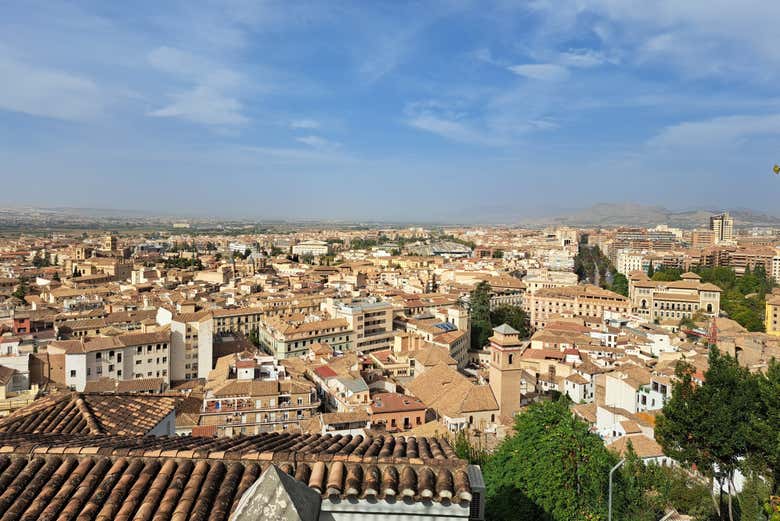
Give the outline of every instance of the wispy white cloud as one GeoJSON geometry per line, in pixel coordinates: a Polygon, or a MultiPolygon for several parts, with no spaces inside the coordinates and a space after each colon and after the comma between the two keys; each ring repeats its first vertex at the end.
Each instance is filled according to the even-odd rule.
{"type": "Polygon", "coordinates": [[[410,126],[422,130],[438,135],[452,141],[475,145],[499,146],[502,141],[481,132],[460,121],[449,119],[431,114],[421,114],[411,118],[407,121],[410,126]]]}
{"type": "Polygon", "coordinates": [[[613,58],[608,58],[603,52],[592,49],[583,48],[581,49],[573,49],[559,53],[558,63],[563,66],[582,68],[587,68],[599,66],[608,63],[614,63],[617,61],[613,58]]]}
{"type": "Polygon", "coordinates": [[[65,120],[80,121],[92,120],[102,114],[108,102],[108,97],[91,78],[51,68],[28,64],[13,58],[0,48],[0,109],[24,113],[31,115],[65,120]]]}
{"type": "Polygon", "coordinates": [[[309,146],[315,149],[320,150],[334,150],[340,148],[341,144],[337,142],[326,139],[320,136],[312,135],[308,135],[310,136],[297,137],[296,141],[309,146]]]}
{"type": "Polygon", "coordinates": [[[201,84],[193,89],[172,95],[173,102],[165,107],[149,112],[149,116],[160,117],[174,117],[200,124],[220,126],[242,125],[250,121],[242,113],[243,106],[237,99],[225,96],[218,90],[201,84]]]}
{"type": "Polygon", "coordinates": [[[686,148],[697,147],[705,147],[715,151],[744,144],[748,139],[760,136],[780,136],[780,113],[764,115],[737,115],[718,117],[700,121],[689,121],[666,127],[658,134],[649,140],[648,144],[654,147],[686,148]]]}
{"type": "Polygon", "coordinates": [[[559,81],[564,80],[569,77],[569,72],[567,68],[557,64],[549,63],[541,63],[539,64],[528,64],[514,65],[507,67],[510,71],[517,75],[536,80],[549,81],[559,81]]]}
{"type": "Polygon", "coordinates": [[[190,84],[190,87],[170,94],[171,102],[163,107],[150,111],[148,115],[158,117],[173,117],[204,125],[215,126],[233,126],[246,124],[249,119],[243,112],[244,107],[236,93],[240,87],[242,76],[231,69],[179,49],[168,47],[158,47],[149,53],[148,58],[150,64],[158,70],[172,76],[179,81],[190,84]]]}
{"type": "Polygon", "coordinates": [[[661,0],[650,2],[639,0],[560,0],[556,1],[538,0],[529,4],[529,8],[542,16],[547,41],[594,33],[600,37],[602,45],[625,58],[626,62],[637,65],[652,64],[674,70],[687,77],[739,75],[742,81],[750,78],[764,81],[778,76],[780,50],[776,44],[777,22],[780,17],[780,3],[761,0],[745,0],[738,2],[727,0],[661,0]],[[747,55],[751,56],[750,60],[741,59],[747,55]]]}
{"type": "Polygon", "coordinates": [[[311,119],[297,119],[299,120],[294,120],[290,122],[290,127],[294,129],[316,129],[320,127],[320,123],[318,121],[311,119]]]}

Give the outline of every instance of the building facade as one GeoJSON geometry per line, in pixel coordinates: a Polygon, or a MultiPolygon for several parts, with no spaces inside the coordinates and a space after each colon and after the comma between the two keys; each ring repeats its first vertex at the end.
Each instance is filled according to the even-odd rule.
{"type": "Polygon", "coordinates": [[[720,309],[720,301],[721,289],[716,285],[709,283],[702,283],[699,276],[694,273],[684,273],[681,281],[653,281],[642,273],[635,273],[629,279],[629,296],[633,312],[649,321],[680,320],[684,318],[691,318],[698,313],[710,316],[718,316],[720,309]]]}

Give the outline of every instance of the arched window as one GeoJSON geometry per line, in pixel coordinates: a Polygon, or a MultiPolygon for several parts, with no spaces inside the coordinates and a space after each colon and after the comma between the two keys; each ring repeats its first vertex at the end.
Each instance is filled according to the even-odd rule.
{"type": "Polygon", "coordinates": [[[713,309],[711,302],[710,304],[707,304],[707,311],[708,313],[712,313],[713,309]]]}
{"type": "Polygon", "coordinates": [[[513,361],[513,356],[515,355],[511,354],[510,353],[508,360],[509,365],[512,365],[513,361]]]}

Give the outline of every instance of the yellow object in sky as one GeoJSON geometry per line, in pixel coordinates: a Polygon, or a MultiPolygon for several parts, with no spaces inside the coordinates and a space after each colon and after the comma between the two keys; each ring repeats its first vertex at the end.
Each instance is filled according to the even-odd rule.
{"type": "Polygon", "coordinates": [[[780,175],[780,165],[775,164],[773,168],[773,170],[776,175],[780,175]]]}

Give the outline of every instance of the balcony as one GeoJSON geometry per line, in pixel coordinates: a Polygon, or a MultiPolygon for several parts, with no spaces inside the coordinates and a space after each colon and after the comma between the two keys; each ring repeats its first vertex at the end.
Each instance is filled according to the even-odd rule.
{"type": "Polygon", "coordinates": [[[202,414],[212,415],[239,412],[246,413],[279,411],[300,409],[301,410],[316,409],[320,407],[321,402],[315,399],[308,404],[286,403],[280,403],[273,406],[255,407],[254,401],[233,403],[229,402],[222,402],[219,406],[207,404],[202,407],[202,414]]]}

